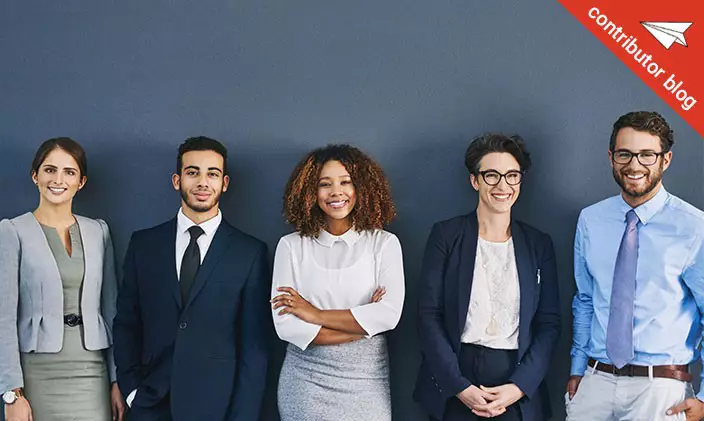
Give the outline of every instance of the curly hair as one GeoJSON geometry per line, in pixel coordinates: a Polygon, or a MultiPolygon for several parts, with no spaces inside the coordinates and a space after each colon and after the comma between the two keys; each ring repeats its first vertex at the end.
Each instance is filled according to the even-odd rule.
{"type": "Polygon", "coordinates": [[[614,124],[611,136],[609,150],[614,150],[618,133],[622,129],[628,127],[632,128],[637,131],[646,132],[652,135],[659,137],[661,144],[662,152],[670,152],[674,143],[674,135],[672,130],[666,120],[658,112],[639,111],[623,114],[614,124]]]}
{"type": "Polygon", "coordinates": [[[297,164],[286,185],[283,201],[283,213],[287,223],[292,224],[302,236],[317,237],[326,224],[325,214],[317,204],[317,197],[319,177],[323,166],[329,161],[339,161],[349,173],[357,195],[356,205],[350,214],[355,231],[381,229],[392,221],[396,214],[388,181],[381,167],[371,158],[355,147],[345,144],[340,145],[331,145],[313,150],[297,164]]]}

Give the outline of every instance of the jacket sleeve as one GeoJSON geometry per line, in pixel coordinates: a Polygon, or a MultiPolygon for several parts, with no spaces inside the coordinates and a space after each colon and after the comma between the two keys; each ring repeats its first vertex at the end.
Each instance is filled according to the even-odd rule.
{"type": "Polygon", "coordinates": [[[509,380],[518,386],[529,399],[533,396],[545,377],[549,368],[555,348],[561,332],[561,321],[557,269],[553,244],[549,236],[545,235],[539,267],[541,271],[541,286],[538,306],[531,325],[532,335],[531,344],[509,380]]]}
{"type": "Polygon", "coordinates": [[[424,359],[441,394],[447,398],[455,395],[470,386],[471,382],[461,374],[457,357],[452,348],[450,340],[444,328],[444,279],[449,253],[448,247],[440,225],[435,223],[426,245],[422,266],[418,311],[418,329],[420,346],[424,359]]]}
{"type": "Polygon", "coordinates": [[[125,258],[123,276],[118,295],[116,313],[113,324],[113,346],[116,369],[117,382],[121,392],[125,398],[138,387],[141,381],[142,326],[136,265],[135,263],[136,235],[133,233],[125,258]]]}
{"type": "Polygon", "coordinates": [[[273,329],[270,313],[269,291],[271,283],[270,268],[268,261],[268,253],[266,245],[261,242],[261,246],[254,260],[244,288],[241,300],[242,306],[239,311],[237,377],[230,407],[231,408],[230,421],[247,421],[259,419],[267,376],[267,368],[271,343],[273,338],[273,329]]]}
{"type": "Polygon", "coordinates": [[[17,317],[19,297],[19,269],[21,257],[21,249],[18,235],[11,221],[4,218],[0,223],[0,357],[0,394],[13,389],[23,387],[23,377],[19,354],[19,342],[17,324],[17,317]]]}
{"type": "Polygon", "coordinates": [[[104,247],[103,270],[103,275],[101,295],[101,314],[106,324],[109,346],[106,350],[106,360],[109,372],[109,376],[111,383],[116,381],[116,370],[114,358],[113,341],[113,320],[116,314],[117,293],[118,289],[115,263],[114,250],[108,226],[103,220],[97,219],[102,229],[104,247]]]}

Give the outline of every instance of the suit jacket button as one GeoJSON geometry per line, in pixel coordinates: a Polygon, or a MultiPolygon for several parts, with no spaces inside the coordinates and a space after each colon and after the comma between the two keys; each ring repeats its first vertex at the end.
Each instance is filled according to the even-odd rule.
{"type": "Polygon", "coordinates": [[[182,322],[179,324],[179,328],[182,329],[182,330],[187,328],[187,324],[186,322],[182,322]]]}

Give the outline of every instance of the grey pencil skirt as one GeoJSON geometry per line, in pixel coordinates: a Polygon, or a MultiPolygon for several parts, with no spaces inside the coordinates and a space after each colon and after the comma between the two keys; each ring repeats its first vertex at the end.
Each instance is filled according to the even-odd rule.
{"type": "Polygon", "coordinates": [[[341,345],[319,346],[312,345],[304,351],[289,343],[279,380],[278,391],[278,405],[281,421],[360,421],[391,421],[391,411],[388,356],[386,338],[382,335],[341,345]]]}
{"type": "Polygon", "coordinates": [[[111,421],[109,376],[103,351],[88,351],[83,346],[81,326],[70,327],[65,325],[63,347],[59,353],[20,353],[25,385],[25,393],[32,409],[34,421],[111,421]]]}

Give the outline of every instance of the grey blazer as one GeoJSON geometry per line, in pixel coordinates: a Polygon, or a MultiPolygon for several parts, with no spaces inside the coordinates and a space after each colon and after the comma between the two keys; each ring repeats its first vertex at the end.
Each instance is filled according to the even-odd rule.
{"type": "MultiPolygon", "coordinates": [[[[63,289],[57,265],[41,227],[32,213],[26,213],[15,218],[0,220],[0,393],[23,386],[23,378],[19,352],[57,353],[62,349],[64,324],[63,317],[63,289]]],[[[112,352],[112,324],[116,311],[117,286],[113,248],[107,224],[102,220],[97,220],[75,215],[80,231],[83,244],[85,268],[80,307],[84,325],[84,347],[89,350],[105,350],[106,358],[111,381],[115,381],[115,368],[112,352]]]]}

